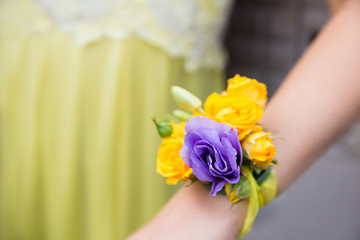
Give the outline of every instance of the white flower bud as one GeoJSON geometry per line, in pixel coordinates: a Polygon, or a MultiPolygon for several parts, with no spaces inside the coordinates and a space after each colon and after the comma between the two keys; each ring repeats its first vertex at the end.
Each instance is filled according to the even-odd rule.
{"type": "Polygon", "coordinates": [[[173,111],[173,115],[177,118],[183,121],[187,121],[191,119],[192,117],[193,119],[193,115],[192,115],[189,113],[182,110],[177,109],[173,111]]]}
{"type": "Polygon", "coordinates": [[[172,86],[171,89],[171,93],[176,103],[185,110],[191,112],[201,107],[202,103],[201,100],[194,95],[188,91],[180,87],[176,86],[172,86]]]}

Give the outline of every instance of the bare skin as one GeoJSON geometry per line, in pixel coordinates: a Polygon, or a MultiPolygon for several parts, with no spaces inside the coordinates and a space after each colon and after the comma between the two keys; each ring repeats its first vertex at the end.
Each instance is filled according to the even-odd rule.
{"type": "Polygon", "coordinates": [[[347,1],[345,0],[327,0],[328,5],[332,14],[334,14],[340,9],[341,9],[342,4],[347,1]]]}
{"type": "MultiPolygon", "coordinates": [[[[266,128],[275,130],[277,135],[285,139],[276,141],[277,151],[277,158],[280,163],[276,168],[279,184],[279,194],[283,192],[328,148],[356,121],[360,114],[360,0],[347,0],[339,9],[292,70],[265,110],[262,123],[266,128]]],[[[138,239],[235,239],[243,224],[247,209],[247,204],[245,200],[231,209],[228,199],[224,196],[208,197],[208,189],[197,183],[189,187],[182,188],[163,208],[153,220],[128,238],[129,240],[138,239]]]]}
{"type": "Polygon", "coordinates": [[[277,158],[282,162],[276,169],[278,176],[280,193],[287,189],[314,161],[320,155],[354,123],[359,116],[360,110],[360,0],[344,3],[343,7],[334,16],[292,70],[269,104],[264,115],[263,124],[270,129],[278,130],[276,134],[283,137],[286,141],[277,141],[276,145],[278,150],[277,158]]]}

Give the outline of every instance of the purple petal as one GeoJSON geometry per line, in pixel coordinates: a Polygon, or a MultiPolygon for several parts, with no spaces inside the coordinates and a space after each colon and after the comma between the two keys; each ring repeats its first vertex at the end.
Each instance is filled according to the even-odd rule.
{"type": "Polygon", "coordinates": [[[242,150],[238,136],[238,132],[237,129],[233,128],[235,129],[231,129],[231,132],[227,137],[229,140],[231,144],[239,154],[238,159],[239,157],[239,166],[243,165],[242,164],[242,160],[243,158],[242,154],[242,150]]]}
{"type": "Polygon", "coordinates": [[[184,162],[188,167],[192,168],[191,163],[191,152],[196,142],[202,139],[200,135],[198,133],[194,132],[188,132],[184,137],[184,142],[183,146],[180,151],[180,155],[184,162]]]}
{"type": "Polygon", "coordinates": [[[211,195],[215,195],[224,185],[227,182],[234,183],[240,180],[240,165],[242,162],[242,152],[236,129],[232,129],[230,124],[218,123],[208,118],[200,116],[197,116],[187,122],[185,126],[186,134],[184,138],[184,144],[180,152],[180,154],[186,165],[193,169],[193,174],[199,179],[205,181],[213,182],[211,195]]]}
{"type": "Polygon", "coordinates": [[[185,125],[185,131],[187,132],[191,132],[196,131],[201,128],[211,128],[216,129],[216,127],[214,125],[215,121],[212,120],[208,118],[201,116],[195,116],[195,117],[189,120],[185,125]]]}
{"type": "MultiPolygon", "coordinates": [[[[217,177],[222,177],[222,175],[227,174],[227,173],[229,170],[227,162],[220,153],[218,159],[215,158],[215,162],[212,158],[212,160],[209,164],[209,169],[211,174],[217,177]],[[219,164],[223,165],[224,166],[219,166],[219,164]]],[[[210,155],[209,157],[211,157],[210,155]]]]}
{"type": "Polygon", "coordinates": [[[223,150],[223,147],[221,141],[220,142],[219,132],[217,129],[203,128],[202,129],[198,129],[197,131],[201,137],[202,139],[206,139],[206,141],[211,142],[211,144],[215,146],[215,147],[221,151],[223,150]]]}
{"type": "Polygon", "coordinates": [[[214,181],[212,184],[211,192],[210,192],[209,196],[216,196],[216,193],[220,191],[224,186],[226,183],[226,181],[225,180],[221,180],[219,181],[214,181]]]}
{"type": "Polygon", "coordinates": [[[190,132],[186,133],[186,134],[184,138],[184,142],[187,147],[191,148],[195,145],[197,141],[201,140],[204,138],[197,132],[190,132]]]}
{"type": "Polygon", "coordinates": [[[185,125],[185,131],[187,132],[196,131],[199,129],[203,128],[214,129],[218,129],[220,133],[221,132],[226,132],[230,131],[231,127],[231,125],[223,123],[218,123],[213,120],[206,117],[200,116],[195,116],[195,117],[188,121],[185,125]]]}
{"type": "Polygon", "coordinates": [[[223,173],[227,172],[228,170],[228,166],[227,162],[222,156],[222,155],[217,152],[216,151],[215,158],[215,162],[212,164],[214,169],[216,169],[218,172],[223,173]]]}
{"type": "Polygon", "coordinates": [[[180,151],[180,155],[186,166],[189,166],[187,167],[192,168],[191,163],[191,148],[188,147],[184,144],[181,149],[180,151]]]}
{"type": "Polygon", "coordinates": [[[231,143],[228,138],[223,138],[221,139],[225,149],[225,154],[229,163],[231,167],[231,169],[236,169],[238,165],[237,166],[238,153],[231,143]]]}
{"type": "Polygon", "coordinates": [[[199,140],[199,144],[196,145],[193,149],[193,150],[196,154],[198,156],[199,160],[206,162],[206,159],[203,157],[208,154],[212,154],[214,153],[214,149],[212,145],[207,143],[208,142],[203,141],[201,144],[199,140]]]}
{"type": "Polygon", "coordinates": [[[240,166],[237,171],[236,169],[232,174],[231,174],[223,176],[223,178],[227,181],[225,182],[231,183],[235,183],[239,182],[240,178],[240,174],[237,172],[240,172],[240,166]]]}
{"type": "Polygon", "coordinates": [[[199,159],[195,152],[193,151],[191,154],[191,163],[193,171],[194,176],[203,181],[210,181],[210,182],[214,181],[214,177],[210,174],[209,169],[206,163],[200,160],[199,159]]]}

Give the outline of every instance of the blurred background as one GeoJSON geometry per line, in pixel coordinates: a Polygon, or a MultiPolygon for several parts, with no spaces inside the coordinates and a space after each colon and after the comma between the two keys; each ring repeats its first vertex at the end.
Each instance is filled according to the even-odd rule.
{"type": "MultiPolygon", "coordinates": [[[[260,239],[275,240],[293,239],[291,240],[316,239],[339,240],[337,239],[356,240],[360,239],[360,121],[322,157],[281,197],[261,211],[255,223],[253,230],[245,239],[250,240],[260,239]]],[[[230,77],[237,73],[257,79],[267,84],[270,97],[276,90],[281,82],[311,41],[321,29],[329,18],[331,14],[325,0],[276,0],[272,1],[260,0],[242,0],[235,3],[229,23],[225,42],[229,55],[229,62],[227,66],[227,76],[230,77]]]]}
{"type": "MultiPolygon", "coordinates": [[[[211,92],[220,91],[225,87],[223,42],[219,40],[223,36],[228,55],[225,76],[230,77],[237,73],[266,82],[271,97],[294,64],[330,17],[326,0],[188,0],[66,0],[0,0],[0,240],[103,240],[122,239],[151,219],[177,189],[167,185],[163,177],[156,173],[156,154],[161,141],[149,117],[163,115],[172,111],[175,104],[171,99],[169,88],[173,85],[183,86],[203,99],[211,92]]],[[[336,240],[340,239],[353,240],[360,239],[360,123],[358,123],[282,196],[260,212],[253,230],[245,239],[285,240],[316,239],[336,240]]]]}

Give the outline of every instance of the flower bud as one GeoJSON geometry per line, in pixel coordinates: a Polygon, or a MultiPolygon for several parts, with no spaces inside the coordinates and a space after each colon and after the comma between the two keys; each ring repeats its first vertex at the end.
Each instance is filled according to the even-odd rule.
{"type": "Polygon", "coordinates": [[[189,114],[189,113],[182,110],[177,109],[173,111],[173,115],[177,118],[183,121],[187,121],[191,119],[192,117],[193,119],[193,115],[189,114]]]}
{"type": "Polygon", "coordinates": [[[247,178],[245,176],[241,175],[240,177],[240,181],[238,183],[234,184],[227,183],[225,186],[225,191],[230,200],[230,203],[235,204],[249,197],[250,195],[251,189],[251,185],[247,178]]]}
{"type": "Polygon", "coordinates": [[[261,128],[257,130],[259,131],[254,131],[249,135],[242,141],[242,145],[245,149],[249,156],[252,160],[254,164],[263,169],[273,165],[272,161],[274,158],[276,153],[276,149],[270,135],[272,134],[268,132],[263,132],[261,128]]]}
{"type": "Polygon", "coordinates": [[[176,86],[172,86],[171,89],[171,93],[176,103],[185,110],[192,112],[197,109],[200,108],[202,104],[201,100],[194,95],[188,91],[180,87],[176,86]]]}
{"type": "Polygon", "coordinates": [[[152,119],[156,126],[158,132],[161,137],[163,138],[171,136],[172,132],[173,132],[173,128],[169,122],[157,122],[155,118],[152,119]]]}

